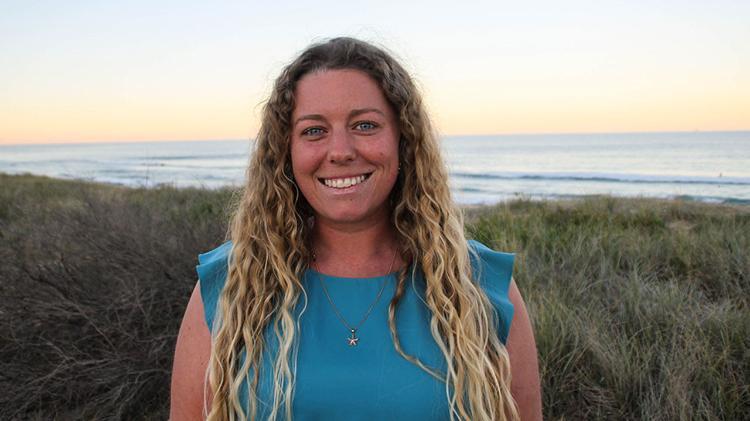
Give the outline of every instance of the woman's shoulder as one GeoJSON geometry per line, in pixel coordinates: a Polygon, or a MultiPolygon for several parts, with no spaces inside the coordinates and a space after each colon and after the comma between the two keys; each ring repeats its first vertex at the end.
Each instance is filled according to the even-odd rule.
{"type": "Polygon", "coordinates": [[[475,240],[469,240],[468,244],[470,252],[470,258],[474,277],[487,295],[491,303],[498,313],[500,325],[500,338],[504,344],[509,332],[514,310],[508,294],[511,282],[515,258],[514,253],[496,251],[475,240]]]}
{"type": "Polygon", "coordinates": [[[495,251],[484,244],[476,240],[468,240],[468,244],[470,251],[470,257],[475,276],[481,281],[492,280],[498,278],[510,280],[513,269],[515,257],[514,253],[495,251]]]}
{"type": "Polygon", "coordinates": [[[198,259],[199,263],[196,268],[199,280],[201,296],[203,302],[205,318],[208,326],[211,331],[219,297],[226,281],[228,267],[229,257],[231,253],[232,245],[231,241],[227,241],[214,249],[198,255],[198,259]]]}

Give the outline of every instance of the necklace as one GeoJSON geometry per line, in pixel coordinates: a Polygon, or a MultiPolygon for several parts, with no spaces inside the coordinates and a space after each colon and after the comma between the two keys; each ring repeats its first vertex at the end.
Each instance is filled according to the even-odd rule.
{"type": "MultiPolygon", "coordinates": [[[[338,318],[350,332],[350,336],[346,338],[349,346],[353,347],[358,345],[359,337],[357,337],[357,331],[367,319],[379,300],[385,288],[387,282],[387,278],[383,283],[376,297],[356,327],[352,327],[345,319],[335,305],[315,264],[316,257],[314,252],[313,254],[313,268],[316,272],[316,275],[320,282],[327,299],[338,318]]],[[[389,276],[396,258],[397,251],[395,251],[387,273],[389,276]]]]}

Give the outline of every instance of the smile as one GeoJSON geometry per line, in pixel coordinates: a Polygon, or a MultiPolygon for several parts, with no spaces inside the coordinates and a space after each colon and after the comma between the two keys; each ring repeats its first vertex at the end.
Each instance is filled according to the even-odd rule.
{"type": "Polygon", "coordinates": [[[368,179],[372,173],[368,173],[357,176],[338,178],[319,178],[319,181],[323,184],[328,187],[340,189],[347,188],[361,183],[368,179]]]}

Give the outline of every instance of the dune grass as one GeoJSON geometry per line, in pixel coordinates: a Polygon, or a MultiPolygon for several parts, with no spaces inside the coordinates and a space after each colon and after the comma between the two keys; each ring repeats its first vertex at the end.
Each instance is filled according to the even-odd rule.
{"type": "MultiPolygon", "coordinates": [[[[578,201],[538,202],[519,200],[493,207],[467,209],[467,234],[496,249],[518,253],[514,277],[524,295],[535,327],[543,385],[544,414],[547,419],[740,419],[750,412],[750,284],[750,209],[685,202],[597,197],[578,201]]],[[[25,175],[0,177],[0,397],[0,419],[166,419],[168,408],[170,367],[176,333],[195,278],[196,255],[223,241],[233,191],[171,188],[138,189],[25,175]]]]}
{"type": "Polygon", "coordinates": [[[0,379],[0,419],[166,419],[171,364],[175,338],[188,297],[195,283],[196,253],[210,249],[223,239],[227,215],[225,209],[232,192],[172,188],[136,189],[31,176],[0,176],[0,379]]]}
{"type": "Polygon", "coordinates": [[[602,197],[576,202],[537,202],[519,201],[470,213],[467,228],[470,235],[497,249],[518,251],[518,261],[514,276],[525,297],[534,324],[540,357],[544,412],[549,419],[744,419],[750,411],[750,312],[748,308],[750,274],[750,209],[682,202],[602,197]]]}

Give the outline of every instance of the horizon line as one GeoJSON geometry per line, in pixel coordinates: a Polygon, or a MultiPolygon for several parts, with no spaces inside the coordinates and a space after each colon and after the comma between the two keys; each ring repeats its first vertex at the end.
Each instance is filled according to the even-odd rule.
{"type": "MultiPolygon", "coordinates": [[[[733,133],[750,132],[750,127],[745,129],[693,130],[665,130],[603,131],[563,131],[559,132],[551,131],[529,132],[508,132],[492,133],[454,134],[444,134],[438,133],[439,138],[458,137],[521,136],[567,135],[588,135],[639,134],[698,133],[733,133]]],[[[158,143],[183,142],[211,142],[234,141],[252,141],[256,139],[255,137],[238,137],[236,138],[203,138],[181,139],[170,138],[164,139],[137,139],[129,140],[125,139],[87,140],[64,140],[22,141],[15,143],[5,143],[6,139],[0,139],[0,147],[5,146],[30,146],[37,145],[42,146],[65,145],[117,144],[158,143]]]]}

